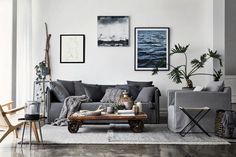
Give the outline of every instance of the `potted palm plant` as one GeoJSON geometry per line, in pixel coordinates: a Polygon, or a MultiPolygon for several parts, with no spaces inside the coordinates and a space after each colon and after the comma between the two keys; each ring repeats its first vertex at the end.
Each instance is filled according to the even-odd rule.
{"type": "MultiPolygon", "coordinates": [[[[174,55],[179,54],[183,55],[184,59],[184,64],[181,64],[177,66],[174,66],[169,64],[172,69],[168,74],[170,79],[174,82],[178,84],[178,83],[182,83],[182,80],[185,80],[188,88],[193,88],[193,83],[191,79],[192,76],[201,75],[208,75],[213,76],[215,81],[218,81],[222,75],[222,73],[221,69],[219,70],[214,69],[214,73],[213,74],[207,73],[199,72],[199,68],[200,69],[204,68],[205,63],[210,59],[214,59],[218,60],[218,62],[221,68],[223,66],[222,63],[221,55],[216,51],[214,51],[210,49],[208,49],[208,52],[201,55],[199,59],[194,59],[189,63],[191,63],[191,67],[188,67],[188,59],[187,52],[189,45],[189,44],[185,46],[180,46],[182,45],[178,44],[171,50],[170,56],[174,55]]],[[[158,74],[158,68],[162,66],[163,64],[167,64],[163,61],[160,61],[155,64],[155,69],[154,67],[152,75],[158,74]]]]}

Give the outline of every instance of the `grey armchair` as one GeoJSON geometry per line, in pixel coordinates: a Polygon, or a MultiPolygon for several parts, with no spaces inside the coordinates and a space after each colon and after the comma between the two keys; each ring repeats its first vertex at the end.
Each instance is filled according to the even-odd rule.
{"type": "MultiPolygon", "coordinates": [[[[232,107],[231,102],[231,88],[229,87],[225,87],[223,92],[214,92],[202,91],[198,92],[186,90],[169,90],[167,96],[168,94],[168,126],[170,130],[176,132],[180,132],[189,121],[189,119],[179,108],[179,106],[186,107],[208,107],[212,110],[204,117],[200,123],[204,128],[207,132],[214,132],[215,124],[215,122],[216,110],[220,109],[227,110],[231,110],[232,107]]],[[[200,132],[200,130],[196,127],[194,127],[192,131],[193,132],[200,132]]]]}

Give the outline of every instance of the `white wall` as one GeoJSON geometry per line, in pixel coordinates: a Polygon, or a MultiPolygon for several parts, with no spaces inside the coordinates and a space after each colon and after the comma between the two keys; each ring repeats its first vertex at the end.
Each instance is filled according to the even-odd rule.
{"type": "Polygon", "coordinates": [[[0,29],[0,75],[1,73],[0,82],[0,89],[1,87],[0,94],[0,103],[11,99],[12,85],[11,87],[12,81],[12,54],[12,0],[0,0],[0,22],[1,20],[0,29]]]}
{"type": "MultiPolygon", "coordinates": [[[[185,82],[181,85],[177,85],[168,79],[167,72],[162,72],[158,75],[152,76],[150,72],[146,72],[134,71],[134,27],[142,26],[147,27],[170,27],[170,45],[172,48],[174,44],[179,43],[183,45],[190,43],[191,45],[189,51],[190,59],[198,57],[209,48],[213,48],[213,0],[123,0],[59,0],[41,0],[32,2],[33,21],[33,38],[32,40],[33,66],[40,61],[43,60],[45,44],[45,33],[44,22],[48,22],[49,32],[52,34],[50,55],[52,70],[52,79],[84,80],[82,82],[105,84],[121,84],[126,82],[126,80],[140,80],[138,81],[152,80],[157,87],[159,87],[162,93],[161,102],[161,108],[166,109],[166,91],[169,89],[179,88],[185,86],[185,82]],[[112,47],[103,48],[97,46],[97,15],[125,15],[130,16],[130,47],[120,47],[116,48],[112,47]],[[86,35],[86,58],[84,64],[60,64],[60,43],[59,36],[64,33],[68,33],[72,34],[81,33],[86,35]]],[[[201,76],[193,79],[195,85],[204,85],[209,78],[201,76]]],[[[174,57],[170,60],[173,65],[182,63],[182,58],[178,57],[174,57]]],[[[212,63],[210,63],[206,71],[212,71],[212,63]]]]}

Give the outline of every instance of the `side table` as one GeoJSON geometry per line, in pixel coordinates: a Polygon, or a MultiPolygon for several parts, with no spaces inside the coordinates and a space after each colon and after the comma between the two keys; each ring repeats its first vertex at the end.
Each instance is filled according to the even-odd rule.
{"type": "Polygon", "coordinates": [[[180,131],[180,135],[183,137],[191,131],[195,125],[199,127],[199,129],[200,129],[208,136],[210,136],[200,124],[199,125],[200,120],[204,118],[206,114],[210,111],[210,108],[208,107],[192,108],[186,108],[179,106],[179,109],[186,115],[187,115],[190,120],[190,122],[180,131]],[[191,115],[190,115],[189,111],[193,111],[192,110],[198,111],[198,112],[194,117],[191,115]]]}
{"type": "Polygon", "coordinates": [[[43,145],[43,141],[41,127],[40,120],[41,120],[47,117],[41,117],[37,119],[34,119],[21,118],[17,119],[20,120],[24,121],[23,124],[23,129],[22,133],[21,146],[22,147],[24,137],[25,129],[26,124],[29,123],[30,129],[30,138],[29,142],[30,148],[31,150],[31,142],[32,130],[33,130],[35,137],[36,141],[39,142],[40,142],[41,139],[41,142],[43,145]],[[37,124],[38,122],[38,128],[37,127],[36,123],[37,124]],[[38,131],[39,129],[39,134],[38,136],[38,131]],[[39,135],[40,135],[40,139],[39,139],[39,135]]]}

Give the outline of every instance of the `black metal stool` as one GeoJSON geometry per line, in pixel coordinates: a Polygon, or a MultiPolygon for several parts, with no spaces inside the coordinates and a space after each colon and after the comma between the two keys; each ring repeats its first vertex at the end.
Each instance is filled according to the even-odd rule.
{"type": "Polygon", "coordinates": [[[188,116],[188,117],[191,121],[181,130],[179,134],[183,137],[186,135],[192,130],[195,125],[199,127],[199,129],[200,129],[208,136],[210,136],[206,131],[199,123],[201,119],[205,117],[205,116],[210,110],[210,108],[209,107],[193,108],[186,108],[179,106],[179,108],[184,114],[188,116]],[[199,111],[194,117],[189,114],[190,113],[186,111],[189,110],[194,110],[199,111]]]}

